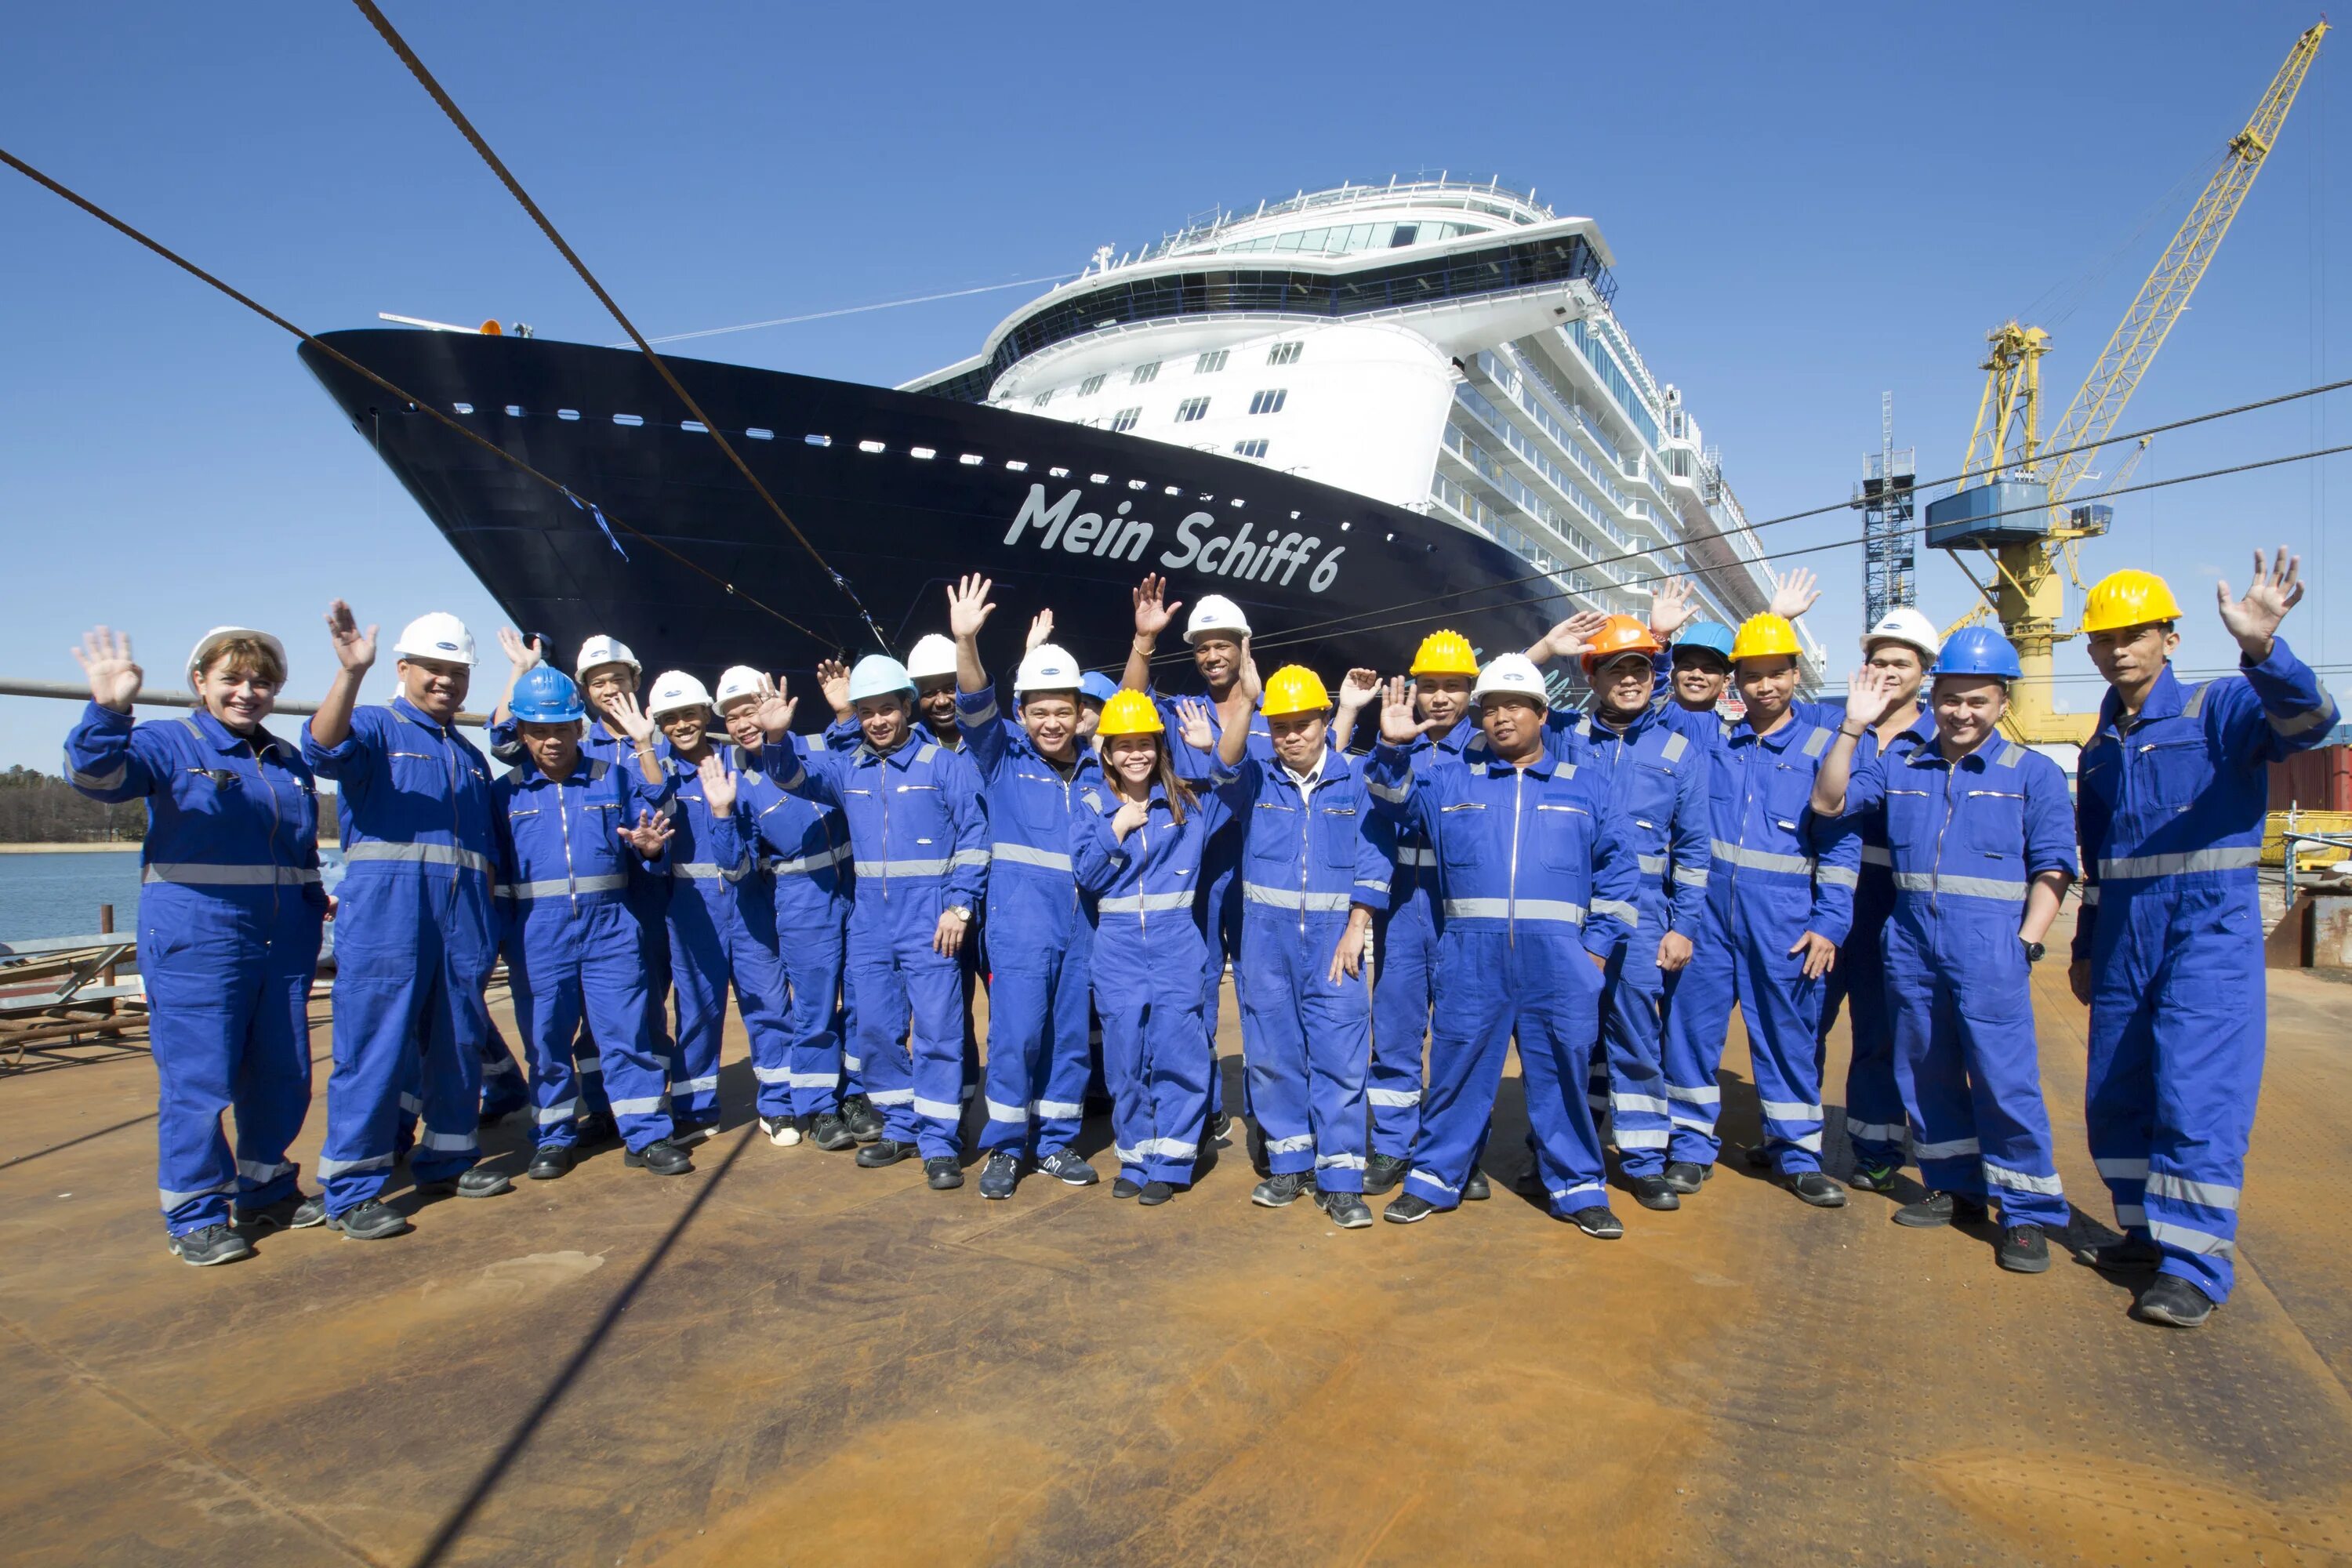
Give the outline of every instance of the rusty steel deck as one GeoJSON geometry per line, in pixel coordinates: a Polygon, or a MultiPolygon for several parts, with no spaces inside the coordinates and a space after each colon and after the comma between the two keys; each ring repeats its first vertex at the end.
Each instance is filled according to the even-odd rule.
{"type": "MultiPolygon", "coordinates": [[[[1648,1215],[1620,1196],[1627,1238],[1592,1243],[1512,1194],[1521,1112],[1510,1081],[1495,1141],[1496,1200],[1414,1227],[1339,1234],[1309,1205],[1256,1210],[1238,1142],[1192,1193],[1155,1212],[1032,1178],[1009,1204],[927,1192],[914,1163],[883,1172],[757,1138],[739,1033],[723,1076],[728,1130],[679,1181],[624,1170],[616,1150],[496,1201],[432,1203],[409,1237],[364,1246],[320,1230],[266,1240],[253,1261],[199,1272],[167,1257],[153,1205],[152,1065],[117,1048],[0,1080],[0,1559],[17,1563],[2352,1563],[2352,1232],[2336,1179],[2352,1151],[2352,987],[2273,973],[2270,1068],[2250,1172],[2239,1295],[2206,1329],[2187,1334],[2128,1322],[2125,1287],[2065,1261],[2032,1279],[1997,1271],[1988,1234],[1903,1231],[1881,1197],[1817,1213],[1730,1161],[1680,1215],[1648,1215]]],[[[2038,975],[2044,1068],[2078,1232],[2103,1233],[2106,1211],[2081,1134],[2083,1020],[2054,963],[2038,975]]],[[[1727,1131],[1752,1137],[1756,1106],[1738,1041],[1726,1064],[1727,1131]]],[[[520,1173],[520,1124],[493,1133],[495,1157],[520,1173]]],[[[317,1109],[298,1155],[316,1156],[317,1109]]]]}

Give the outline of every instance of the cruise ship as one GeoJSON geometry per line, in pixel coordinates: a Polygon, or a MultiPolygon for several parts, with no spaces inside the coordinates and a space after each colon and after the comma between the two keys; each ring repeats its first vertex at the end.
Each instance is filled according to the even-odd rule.
{"type": "Polygon", "coordinates": [[[1007,315],[972,355],[893,390],[690,359],[667,362],[806,539],[794,540],[637,352],[493,331],[352,330],[323,340],[418,401],[406,404],[306,344],[304,362],[516,623],[568,648],[596,631],[623,637],[650,663],[709,673],[740,661],[804,673],[833,654],[904,648],[944,622],[944,586],[966,570],[990,574],[1005,607],[990,662],[1008,668],[1031,610],[1052,607],[1061,640],[1087,663],[1116,670],[1130,634],[1129,588],[1146,572],[1165,574],[1178,600],[1220,592],[1241,603],[1262,645],[1261,662],[1401,669],[1429,629],[1454,626],[1487,654],[1519,647],[1572,609],[1644,613],[1652,584],[1669,574],[1693,576],[1708,614],[1731,624],[1765,607],[1771,582],[1741,506],[1676,386],[1654,376],[1614,313],[1613,258],[1597,226],[1499,184],[1442,177],[1349,185],[1210,215],[1129,255],[1099,249],[1082,273],[1007,315]],[[426,402],[562,485],[552,489],[422,413],[426,402]]]}

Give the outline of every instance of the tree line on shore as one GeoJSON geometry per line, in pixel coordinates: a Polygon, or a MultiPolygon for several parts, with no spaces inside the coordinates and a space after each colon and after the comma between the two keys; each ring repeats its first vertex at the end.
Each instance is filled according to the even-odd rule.
{"type": "Polygon", "coordinates": [[[87,799],[58,776],[16,765],[0,774],[0,844],[141,841],[148,822],[144,802],[109,805],[87,799]]]}

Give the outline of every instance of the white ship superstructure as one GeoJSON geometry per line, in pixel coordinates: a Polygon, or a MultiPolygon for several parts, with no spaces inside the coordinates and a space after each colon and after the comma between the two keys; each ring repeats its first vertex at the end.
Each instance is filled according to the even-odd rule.
{"type": "MultiPolygon", "coordinates": [[[[1708,614],[1731,626],[1766,607],[1772,587],[1748,519],[1676,387],[1655,379],[1612,311],[1612,258],[1592,218],[1563,216],[1497,184],[1441,179],[1345,186],[1203,219],[1131,257],[1100,251],[1087,272],[1004,318],[974,357],[906,386],[1262,463],[1485,534],[1549,575],[1579,607],[1646,615],[1650,585],[1664,574],[1692,574],[1708,614]]],[[[1801,626],[1809,678],[1821,679],[1821,652],[1801,626]]]]}

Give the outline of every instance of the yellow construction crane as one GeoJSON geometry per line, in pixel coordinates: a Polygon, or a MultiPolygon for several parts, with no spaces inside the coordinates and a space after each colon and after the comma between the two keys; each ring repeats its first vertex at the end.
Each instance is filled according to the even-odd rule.
{"type": "MultiPolygon", "coordinates": [[[[2041,435],[2041,361],[2052,344],[2048,331],[2011,321],[1989,334],[1985,384],[1958,493],[1927,507],[1927,543],[1946,550],[1977,584],[1982,602],[1960,624],[1994,613],[2018,652],[2025,679],[2016,683],[2005,728],[2024,743],[2082,742],[2090,735],[2094,717],[2057,712],[2051,685],[2055,644],[2072,637],[2059,563],[2079,588],[2074,552],[2080,541],[2105,532],[2111,508],[2067,504],[2182,312],[2262,169],[2329,27],[2324,18],[2299,36],[2245,126],[2229,142],[2213,174],[2049,437],[2041,435]],[[1981,580],[1960,556],[1979,550],[1990,559],[1992,578],[1981,580]]],[[[2118,464],[2108,489],[2118,487],[2146,447],[2143,440],[2118,464]]]]}

